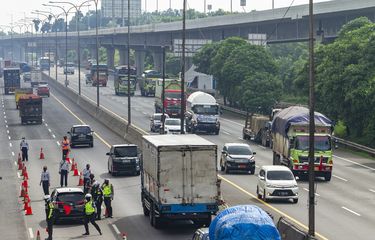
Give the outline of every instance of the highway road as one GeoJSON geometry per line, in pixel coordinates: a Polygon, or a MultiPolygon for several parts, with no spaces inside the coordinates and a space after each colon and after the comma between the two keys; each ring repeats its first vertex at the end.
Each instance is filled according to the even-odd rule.
{"type": "MultiPolygon", "coordinates": [[[[321,238],[334,239],[372,239],[375,231],[372,227],[375,218],[371,213],[374,208],[375,190],[373,185],[374,179],[375,162],[369,159],[363,158],[341,150],[336,150],[334,158],[334,170],[331,182],[317,181],[316,189],[316,228],[321,238]]],[[[308,182],[299,181],[300,195],[300,202],[296,205],[283,202],[273,202],[266,204],[254,199],[256,187],[257,176],[226,174],[221,174],[223,181],[223,196],[230,205],[253,203],[262,205],[264,209],[271,212],[277,218],[281,215],[286,215],[304,226],[308,225],[308,182]]],[[[221,119],[221,131],[219,136],[201,135],[221,147],[228,142],[245,142],[240,138],[244,120],[239,117],[225,113],[221,119]]],[[[144,130],[149,132],[149,117],[153,112],[153,105],[154,99],[150,97],[141,97],[138,91],[132,99],[132,115],[133,123],[144,130]]],[[[127,97],[115,96],[113,86],[113,81],[110,80],[106,88],[100,88],[101,105],[123,117],[127,117],[127,97]]],[[[256,158],[258,167],[264,165],[272,164],[272,150],[250,143],[252,147],[257,153],[256,158]]],[[[82,80],[82,94],[96,102],[96,88],[86,86],[82,80]]],[[[78,90],[77,74],[69,77],[71,89],[78,90]]],[[[58,78],[63,79],[61,74],[58,78]]]]}
{"type": "MultiPolygon", "coordinates": [[[[31,146],[30,154],[32,158],[28,166],[30,177],[30,188],[32,204],[34,215],[25,217],[25,227],[20,224],[15,230],[21,235],[26,234],[31,238],[31,232],[35,236],[36,229],[44,229],[44,206],[42,200],[42,189],[38,185],[41,170],[43,165],[47,165],[52,175],[53,181],[52,187],[58,186],[58,181],[57,165],[60,158],[60,149],[57,143],[73,124],[84,123],[90,124],[96,133],[94,148],[79,148],[73,150],[73,155],[81,170],[86,163],[90,163],[97,179],[102,182],[104,178],[110,178],[115,187],[114,218],[98,222],[104,231],[106,238],[97,236],[95,231],[91,230],[93,239],[110,239],[115,238],[117,229],[119,233],[126,233],[129,239],[165,239],[190,239],[194,230],[193,224],[185,223],[174,223],[161,230],[156,230],[151,227],[147,218],[143,216],[140,199],[140,178],[131,176],[117,177],[113,178],[107,172],[107,159],[105,155],[109,145],[124,142],[120,137],[104,126],[93,119],[81,109],[62,95],[51,89],[52,97],[44,99],[44,120],[43,125],[21,126],[15,107],[14,96],[2,96],[4,102],[3,111],[0,111],[0,122],[1,126],[0,137],[6,151],[2,151],[1,159],[11,159],[10,163],[16,160],[19,142],[22,136],[26,136],[31,146]],[[38,160],[39,152],[42,146],[46,155],[46,160],[38,160]]],[[[375,165],[371,160],[363,158],[341,151],[335,151],[334,176],[331,182],[317,181],[317,193],[316,222],[319,239],[372,239],[375,232],[373,225],[375,218],[372,214],[374,210],[375,187],[373,185],[375,165]]],[[[229,205],[246,204],[256,204],[272,214],[276,220],[282,215],[291,219],[302,227],[307,225],[307,196],[308,183],[299,180],[300,196],[299,204],[293,204],[289,202],[275,202],[265,203],[255,198],[255,193],[257,177],[245,174],[220,174],[222,181],[222,195],[229,205]]],[[[225,113],[222,117],[221,131],[219,136],[201,135],[218,145],[220,149],[226,142],[244,142],[241,138],[243,119],[225,113]]],[[[149,128],[149,117],[153,112],[153,98],[140,97],[138,92],[132,99],[132,111],[133,123],[147,132],[149,128]]],[[[119,97],[114,95],[113,84],[111,81],[108,87],[100,88],[102,105],[121,116],[126,117],[127,106],[126,97],[119,97]]],[[[57,239],[80,238],[83,231],[83,225],[57,225],[56,230],[57,239]]],[[[257,152],[256,159],[258,167],[264,165],[272,164],[272,150],[250,143],[253,150],[257,152]]],[[[8,166],[14,174],[9,174],[9,184],[17,186],[16,192],[9,191],[10,195],[1,197],[14,204],[10,199],[17,199],[20,180],[16,180],[15,167],[8,166]]],[[[82,84],[82,93],[91,99],[96,100],[96,88],[82,84]]],[[[77,89],[77,75],[69,76],[70,87],[77,89]]],[[[23,219],[22,214],[13,214],[12,226],[23,219]]],[[[70,176],[69,185],[74,186],[78,183],[78,178],[70,176]]],[[[59,80],[63,81],[64,77],[60,72],[59,80]]],[[[13,239],[26,239],[19,236],[13,239]]]]}

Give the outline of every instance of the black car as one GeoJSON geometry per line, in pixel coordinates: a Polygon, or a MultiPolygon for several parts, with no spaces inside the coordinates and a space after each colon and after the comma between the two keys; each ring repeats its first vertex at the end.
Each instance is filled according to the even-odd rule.
{"type": "Polygon", "coordinates": [[[68,133],[71,146],[72,147],[74,147],[78,145],[88,145],[89,147],[93,147],[94,145],[93,136],[93,132],[90,127],[91,126],[85,125],[74,125],[68,133]]]}
{"type": "Polygon", "coordinates": [[[225,173],[229,173],[229,171],[244,171],[249,172],[254,175],[255,171],[255,152],[253,152],[248,144],[240,143],[226,143],[223,148],[221,156],[220,163],[221,171],[225,171],[225,173]]]}
{"type": "Polygon", "coordinates": [[[52,202],[56,210],[55,213],[55,221],[64,220],[83,220],[84,216],[84,204],[85,206],[84,197],[84,193],[82,189],[78,188],[65,187],[63,188],[57,188],[52,192],[51,197],[52,202]]]}
{"type": "Polygon", "coordinates": [[[111,151],[105,154],[109,156],[108,161],[108,170],[112,175],[116,175],[122,173],[132,174],[136,175],[140,175],[140,164],[139,153],[137,145],[131,144],[121,144],[117,145],[112,145],[110,150],[111,151]]]}

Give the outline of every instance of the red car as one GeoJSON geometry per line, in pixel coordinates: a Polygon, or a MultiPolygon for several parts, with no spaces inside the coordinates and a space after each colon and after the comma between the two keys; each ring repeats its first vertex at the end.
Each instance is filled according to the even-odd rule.
{"type": "Polygon", "coordinates": [[[49,98],[50,94],[49,87],[46,85],[39,85],[37,89],[37,94],[40,96],[48,96],[49,98]]]}

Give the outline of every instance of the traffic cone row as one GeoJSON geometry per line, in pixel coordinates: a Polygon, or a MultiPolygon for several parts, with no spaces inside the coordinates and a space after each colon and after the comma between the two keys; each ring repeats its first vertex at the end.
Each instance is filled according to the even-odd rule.
{"type": "Polygon", "coordinates": [[[45,159],[44,153],[43,152],[43,148],[41,148],[40,153],[40,160],[45,159]]]}
{"type": "Polygon", "coordinates": [[[83,176],[82,173],[79,174],[80,178],[79,176],[79,181],[77,186],[83,186],[84,184],[83,176]]]}
{"type": "MultiPolygon", "coordinates": [[[[23,198],[23,204],[24,202],[23,210],[25,211],[25,215],[32,215],[32,209],[30,203],[30,198],[28,194],[28,187],[29,187],[28,183],[28,179],[29,179],[27,170],[26,165],[22,162],[20,152],[18,155],[18,170],[21,170],[21,176],[23,176],[23,180],[21,184],[21,188],[20,195],[19,197],[23,198]]],[[[44,154],[42,154],[42,148],[41,150],[41,160],[43,156],[43,160],[44,158],[44,154]]],[[[39,238],[40,240],[40,235],[39,238]]]]}

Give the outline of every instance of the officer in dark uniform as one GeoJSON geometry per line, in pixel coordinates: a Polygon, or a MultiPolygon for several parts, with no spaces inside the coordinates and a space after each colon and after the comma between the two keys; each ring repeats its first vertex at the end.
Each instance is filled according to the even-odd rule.
{"type": "Polygon", "coordinates": [[[47,202],[47,209],[46,209],[48,213],[47,216],[47,224],[48,238],[44,239],[47,240],[52,240],[53,228],[54,221],[55,215],[55,208],[53,203],[52,202],[51,198],[49,198],[45,201],[47,202]]]}

